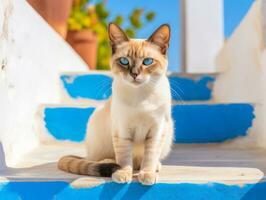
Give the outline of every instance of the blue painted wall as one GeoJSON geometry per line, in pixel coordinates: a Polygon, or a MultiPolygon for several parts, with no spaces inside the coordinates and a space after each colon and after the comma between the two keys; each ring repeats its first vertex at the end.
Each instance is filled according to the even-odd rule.
{"type": "Polygon", "coordinates": [[[171,89],[172,99],[178,101],[203,101],[210,100],[212,97],[212,88],[211,86],[215,79],[211,76],[200,76],[196,78],[181,77],[173,76],[169,78],[171,89]]]}
{"type": "Polygon", "coordinates": [[[105,100],[109,98],[112,92],[112,80],[109,76],[97,74],[93,74],[89,75],[83,75],[77,76],[65,75],[61,76],[61,80],[66,91],[69,95],[70,97],[75,99],[80,98],[98,100],[105,100]]]}
{"type": "Polygon", "coordinates": [[[254,111],[252,106],[248,104],[217,104],[211,105],[205,104],[207,105],[189,105],[173,106],[172,113],[173,111],[173,118],[175,122],[175,143],[200,143],[221,142],[241,136],[246,136],[248,128],[252,127],[252,122],[254,117],[253,112],[254,111]]]}
{"type": "Polygon", "coordinates": [[[78,200],[99,199],[103,200],[114,199],[128,200],[145,199],[165,199],[172,200],[170,199],[187,200],[202,200],[206,199],[211,200],[266,200],[266,183],[248,184],[242,186],[234,185],[227,185],[214,183],[204,184],[187,184],[183,183],[179,184],[157,184],[153,186],[143,186],[138,183],[124,184],[108,183],[92,188],[74,189],[65,182],[12,182],[5,184],[0,184],[0,199],[7,200],[11,199],[16,200],[22,199],[25,200],[48,200],[52,199],[65,200],[78,200]]]}
{"type": "MultiPolygon", "coordinates": [[[[175,122],[175,142],[180,143],[199,143],[220,142],[240,136],[245,136],[249,127],[251,127],[254,116],[253,113],[253,107],[248,104],[219,104],[215,105],[179,105],[173,106],[173,113],[172,115],[175,122]]],[[[44,112],[45,116],[44,121],[49,133],[59,140],[69,140],[79,142],[83,140],[85,136],[87,120],[95,108],[46,108],[44,112]]]]}
{"type": "MultiPolygon", "coordinates": [[[[104,100],[108,99],[111,94],[112,80],[109,76],[97,74],[89,74],[87,75],[82,75],[78,76],[66,75],[61,76],[61,80],[67,93],[68,93],[71,98],[75,99],[80,98],[87,99],[100,100],[104,100]]],[[[195,78],[191,78],[178,76],[169,77],[171,87],[172,99],[175,100],[180,101],[210,100],[212,96],[211,95],[212,91],[211,89],[211,85],[215,80],[213,76],[199,76],[195,78]]]]}
{"type": "Polygon", "coordinates": [[[56,139],[61,140],[83,141],[85,136],[87,124],[87,122],[94,110],[94,108],[46,108],[45,111],[45,117],[44,119],[46,127],[48,130],[56,139]]]}

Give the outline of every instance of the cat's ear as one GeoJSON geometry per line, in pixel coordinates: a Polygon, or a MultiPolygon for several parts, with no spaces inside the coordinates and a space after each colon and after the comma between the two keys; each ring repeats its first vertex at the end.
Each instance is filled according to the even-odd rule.
{"type": "Polygon", "coordinates": [[[123,42],[129,41],[128,37],[127,36],[119,26],[113,23],[110,23],[108,27],[108,32],[111,45],[113,51],[114,53],[116,45],[121,44],[123,42]]]}
{"type": "Polygon", "coordinates": [[[170,34],[170,26],[167,24],[163,24],[155,31],[154,32],[147,40],[147,41],[152,43],[156,45],[160,48],[162,54],[166,54],[167,50],[169,46],[170,34]]]}

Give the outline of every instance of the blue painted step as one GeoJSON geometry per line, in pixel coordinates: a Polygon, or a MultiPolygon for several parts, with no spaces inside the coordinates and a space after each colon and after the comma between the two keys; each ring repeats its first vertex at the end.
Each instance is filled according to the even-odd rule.
{"type": "MultiPolygon", "coordinates": [[[[111,94],[112,77],[102,74],[85,74],[83,75],[62,75],[61,80],[66,91],[69,96],[74,99],[80,98],[84,99],[101,100],[106,100],[111,94]]],[[[173,100],[194,101],[192,100],[210,100],[212,96],[211,95],[211,85],[215,79],[213,75],[176,75],[178,76],[172,75],[169,78],[171,87],[172,95],[173,100]]]]}
{"type": "Polygon", "coordinates": [[[60,181],[54,182],[33,182],[22,182],[0,183],[0,199],[8,199],[17,200],[21,199],[30,200],[41,200],[56,199],[60,200],[62,199],[66,200],[101,199],[105,200],[110,199],[125,199],[129,200],[142,199],[163,199],[194,200],[206,199],[213,200],[265,200],[266,183],[265,182],[254,184],[234,185],[216,184],[218,183],[206,184],[190,184],[186,183],[174,184],[157,184],[151,187],[147,186],[142,186],[138,183],[123,184],[107,183],[92,188],[74,189],[68,183],[60,181]]]}
{"type": "MultiPolygon", "coordinates": [[[[247,131],[252,125],[252,121],[254,117],[253,113],[254,109],[252,105],[248,104],[194,104],[190,105],[173,105],[172,114],[175,124],[175,143],[202,143],[221,142],[241,136],[247,135],[247,131]]],[[[86,124],[88,119],[94,110],[93,107],[84,108],[66,107],[59,107],[53,108],[49,107],[44,110],[44,119],[45,125],[51,135],[52,135],[59,140],[69,140],[79,142],[84,140],[86,129],[86,124]]]]}

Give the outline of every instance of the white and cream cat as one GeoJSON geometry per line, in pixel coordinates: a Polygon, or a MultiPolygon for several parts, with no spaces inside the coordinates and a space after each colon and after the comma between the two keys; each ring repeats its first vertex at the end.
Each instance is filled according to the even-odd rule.
{"type": "Polygon", "coordinates": [[[126,183],[132,181],[133,170],[139,170],[138,179],[142,184],[149,185],[156,183],[158,172],[161,167],[160,161],[167,156],[171,149],[173,138],[173,122],[171,116],[171,100],[170,87],[166,74],[168,62],[167,57],[167,50],[169,45],[170,33],[170,29],[168,25],[162,25],[146,40],[129,39],[123,31],[116,25],[111,23],[108,28],[112,50],[111,69],[113,75],[112,96],[103,106],[96,109],[88,122],[86,143],[87,157],[83,158],[75,156],[66,156],[60,159],[58,167],[63,170],[72,173],[99,176],[111,176],[114,181],[120,183],[126,183]]]}

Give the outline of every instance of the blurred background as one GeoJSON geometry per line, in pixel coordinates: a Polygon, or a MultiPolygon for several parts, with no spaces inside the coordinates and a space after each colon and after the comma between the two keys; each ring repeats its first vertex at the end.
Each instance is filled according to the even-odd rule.
{"type": "MultiPolygon", "coordinates": [[[[169,70],[177,72],[185,71],[184,50],[187,46],[181,43],[188,40],[184,38],[186,25],[184,23],[187,11],[184,7],[187,0],[169,0],[167,1],[153,0],[99,0],[27,0],[31,5],[75,50],[88,65],[90,69],[105,70],[109,70],[109,60],[111,53],[110,51],[106,29],[109,22],[114,22],[121,26],[127,33],[130,37],[147,38],[161,23],[170,23],[172,31],[171,44],[169,51],[169,70]]],[[[224,39],[229,38],[249,9],[254,0],[223,0],[221,8],[223,24],[224,39]]]]}

